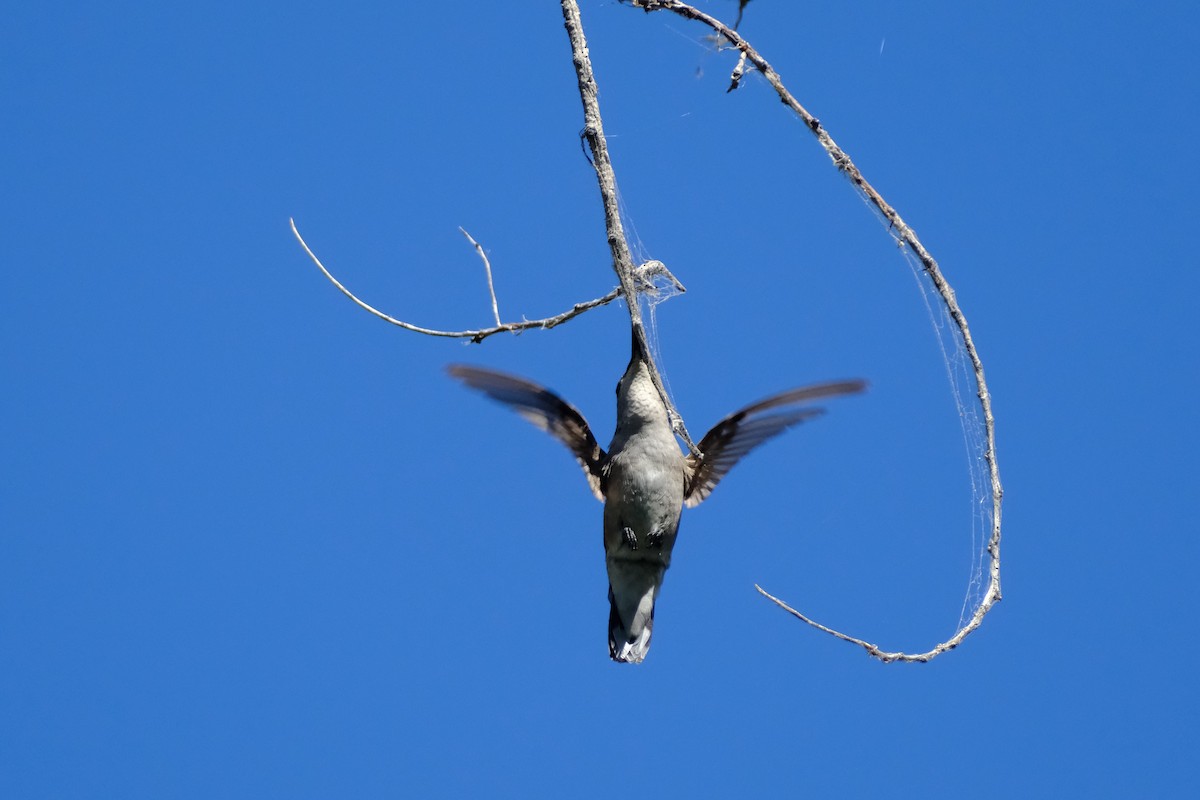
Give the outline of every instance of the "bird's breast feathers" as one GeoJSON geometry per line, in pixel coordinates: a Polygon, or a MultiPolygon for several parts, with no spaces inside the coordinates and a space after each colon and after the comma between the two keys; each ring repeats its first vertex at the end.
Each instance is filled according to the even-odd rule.
{"type": "Polygon", "coordinates": [[[620,555],[631,558],[651,558],[667,560],[673,543],[683,503],[684,483],[684,462],[675,441],[658,441],[636,436],[610,456],[606,484],[605,530],[606,548],[610,556],[620,555]],[[632,530],[635,540],[630,544],[625,528],[632,530]]]}

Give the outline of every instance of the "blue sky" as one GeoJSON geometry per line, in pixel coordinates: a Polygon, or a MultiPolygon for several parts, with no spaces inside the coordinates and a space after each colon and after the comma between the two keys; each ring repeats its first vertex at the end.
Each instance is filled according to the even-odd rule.
{"type": "MultiPolygon", "coordinates": [[[[954,632],[972,564],[971,497],[958,419],[930,319],[904,257],[813,141],[757,77],[725,94],[732,55],[715,52],[699,26],[605,2],[582,3],[622,197],[644,253],[665,262],[689,289],[657,310],[664,371],[694,437],[743,404],[790,386],[849,376],[869,379],[869,394],[830,402],[829,413],[748,457],[683,524],[645,665],[610,663],[599,506],[560,445],[445,377],[444,365],[463,361],[519,373],[552,387],[580,408],[604,443],[613,431],[613,389],[628,356],[626,310],[612,305],[556,329],[468,345],[401,332],[354,307],[317,272],[287,230],[290,216],[331,270],[366,301],[416,324],[458,329],[489,324],[482,268],[456,228],[465,227],[488,249],[505,318],[551,315],[613,288],[594,176],[580,149],[581,110],[557,3],[402,4],[109,4],[12,7],[0,34],[4,281],[0,322],[4,453],[0,510],[0,787],[3,797],[284,797],[738,795],[1190,796],[1197,784],[1194,609],[1196,336],[1197,18],[1192,5],[801,3],[755,0],[741,29],[928,245],[956,289],[988,369],[1005,487],[1004,600],[960,649],[927,665],[883,665],[789,617],[753,592],[755,581],[823,622],[893,649],[924,650],[954,632]]],[[[734,2],[701,4],[731,19],[734,2]]]]}

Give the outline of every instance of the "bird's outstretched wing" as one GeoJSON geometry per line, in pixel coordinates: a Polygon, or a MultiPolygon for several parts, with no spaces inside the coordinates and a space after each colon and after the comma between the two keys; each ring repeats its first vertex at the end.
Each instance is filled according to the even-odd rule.
{"type": "Polygon", "coordinates": [[[493,399],[508,405],[529,422],[552,435],[569,449],[583,468],[593,494],[603,502],[604,497],[601,487],[601,477],[605,454],[598,444],[586,421],[577,409],[544,387],[511,375],[469,365],[452,365],[447,368],[448,373],[471,388],[481,391],[493,399]]]}
{"type": "Polygon", "coordinates": [[[687,459],[687,483],[685,489],[685,505],[690,508],[698,505],[709,496],[717,484],[740,459],[758,446],[787,429],[806,420],[824,413],[824,409],[817,407],[793,407],[811,400],[861,392],[867,387],[861,379],[820,384],[791,390],[770,397],[751,405],[724,418],[707,433],[697,446],[704,458],[689,455],[687,459]]]}

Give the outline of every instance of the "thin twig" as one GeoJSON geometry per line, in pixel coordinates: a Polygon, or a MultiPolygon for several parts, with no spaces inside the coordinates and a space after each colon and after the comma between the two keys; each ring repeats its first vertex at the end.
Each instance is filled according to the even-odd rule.
{"type": "Polygon", "coordinates": [[[635,268],[620,218],[615,176],[608,150],[599,106],[597,85],[591,64],[578,5],[574,0],[561,0],[565,25],[570,39],[580,95],[584,110],[585,125],[583,133],[590,148],[604,207],[607,236],[614,270],[617,274],[630,316],[633,334],[639,341],[646,356],[652,380],[666,407],[672,427],[693,453],[700,454],[689,435],[682,418],[669,397],[656,364],[653,360],[642,320],[634,272],[635,268]]]}
{"type": "Polygon", "coordinates": [[[498,306],[497,298],[494,287],[491,267],[490,262],[483,248],[465,229],[460,226],[459,230],[463,234],[476,250],[482,261],[484,266],[491,300],[494,317],[497,326],[502,326],[498,306]]]}
{"type": "Polygon", "coordinates": [[[607,304],[621,296],[621,290],[617,288],[600,298],[582,303],[577,303],[569,310],[555,316],[536,320],[524,320],[512,323],[501,323],[494,327],[474,330],[454,331],[444,331],[425,328],[391,317],[359,299],[335,278],[312,251],[301,236],[293,219],[289,219],[293,233],[311,259],[330,282],[357,305],[384,321],[408,330],[432,336],[452,338],[468,338],[474,343],[478,343],[495,334],[505,332],[518,332],[535,328],[550,329],[571,319],[593,308],[607,304]]]}
{"type": "Polygon", "coordinates": [[[739,0],[739,5],[737,17],[734,23],[733,27],[735,30],[739,28],[743,18],[743,13],[746,6],[750,0],[739,0]]]}
{"type": "Polygon", "coordinates": [[[629,0],[630,4],[648,11],[666,10],[707,25],[719,36],[723,37],[758,69],[786,105],[794,111],[815,136],[834,164],[866,197],[887,221],[893,236],[916,255],[936,289],[959,332],[974,371],[986,434],[985,460],[988,466],[992,492],[993,524],[988,550],[991,561],[989,585],[979,606],[969,621],[948,640],[922,654],[887,653],[862,640],[839,633],[815,622],[759,588],[762,594],[803,621],[838,638],[864,646],[869,654],[886,661],[925,661],[956,646],[982,623],[983,618],[1001,598],[1000,563],[1002,486],[999,474],[995,444],[995,425],[990,395],[985,378],[983,367],[964,314],[957,303],[953,289],[943,275],[937,263],[913,231],[865,178],[847,154],[837,145],[818,119],[809,113],[784,86],[779,75],[763,57],[731,27],[679,0],[629,0]]]}

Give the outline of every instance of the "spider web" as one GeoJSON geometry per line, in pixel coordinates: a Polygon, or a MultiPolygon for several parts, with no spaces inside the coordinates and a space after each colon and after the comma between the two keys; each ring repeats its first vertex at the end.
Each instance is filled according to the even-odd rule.
{"type": "Polygon", "coordinates": [[[993,526],[994,512],[989,473],[985,455],[987,451],[987,431],[977,399],[979,387],[961,331],[950,315],[949,310],[917,255],[901,240],[897,232],[864,193],[856,189],[858,195],[895,241],[911,271],[927,310],[933,331],[942,355],[951,391],[958,414],[963,440],[969,485],[970,544],[967,586],[961,608],[958,625],[960,629],[970,620],[983,601],[988,583],[985,572],[988,539],[993,526]]]}
{"type": "MultiPolygon", "coordinates": [[[[657,306],[683,293],[665,274],[649,272],[641,274],[639,282],[638,300],[642,308],[647,340],[656,366],[672,404],[678,406],[669,379],[663,357],[657,317],[657,306]]],[[[617,190],[618,208],[627,243],[635,266],[644,265],[653,260],[648,248],[639,233],[618,186],[617,190]]]]}

